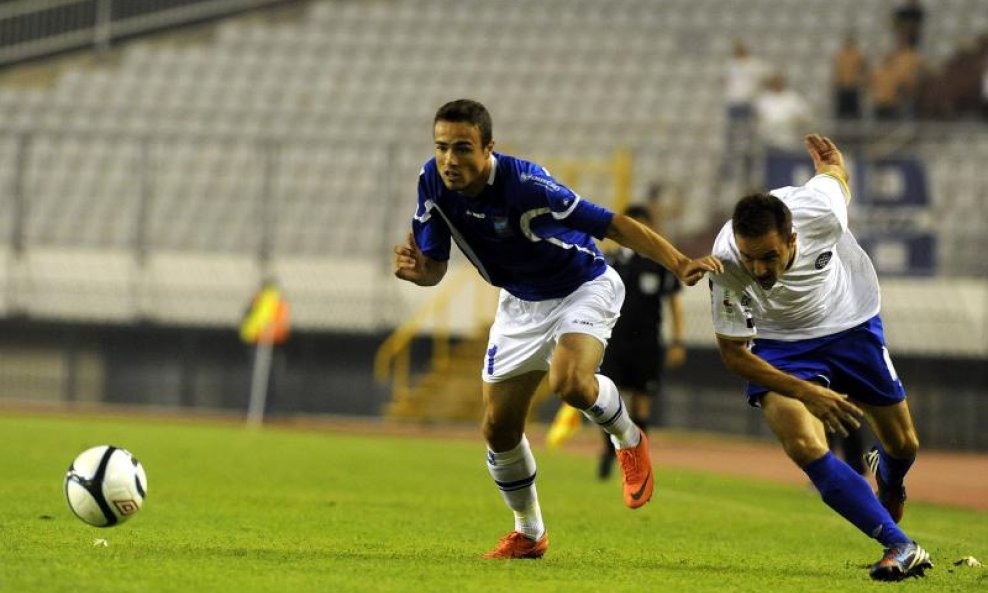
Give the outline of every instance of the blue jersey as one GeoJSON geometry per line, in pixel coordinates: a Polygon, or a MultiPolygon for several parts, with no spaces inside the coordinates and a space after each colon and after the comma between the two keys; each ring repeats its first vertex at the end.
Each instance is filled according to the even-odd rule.
{"type": "Polygon", "coordinates": [[[540,165],[495,152],[491,158],[491,173],[486,186],[480,195],[472,198],[446,188],[439,174],[435,159],[428,161],[420,172],[418,206],[413,222],[413,232],[418,245],[427,256],[438,261],[448,261],[450,253],[451,237],[487,282],[504,289],[519,299],[534,301],[566,297],[582,284],[602,274],[606,269],[606,261],[591,237],[604,238],[613,217],[613,212],[587,201],[555,180],[540,165]]]}

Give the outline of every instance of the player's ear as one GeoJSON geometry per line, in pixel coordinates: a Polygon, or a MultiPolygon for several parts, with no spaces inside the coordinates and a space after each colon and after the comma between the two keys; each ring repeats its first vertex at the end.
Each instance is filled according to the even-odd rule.
{"type": "Polygon", "coordinates": [[[494,151],[495,144],[495,140],[491,140],[484,148],[485,155],[488,156],[494,151]]]}
{"type": "Polygon", "coordinates": [[[792,232],[789,240],[789,247],[790,249],[794,248],[796,243],[797,234],[794,230],[794,232],[792,232]]]}

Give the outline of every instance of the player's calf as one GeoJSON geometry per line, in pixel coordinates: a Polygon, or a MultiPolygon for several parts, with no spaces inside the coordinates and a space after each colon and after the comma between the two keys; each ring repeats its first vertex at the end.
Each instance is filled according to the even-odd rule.
{"type": "Polygon", "coordinates": [[[876,496],[881,504],[889,513],[892,518],[896,523],[900,522],[904,514],[904,507],[907,497],[905,487],[901,485],[897,487],[888,486],[882,478],[879,470],[880,462],[880,455],[877,448],[874,448],[864,456],[865,464],[873,474],[876,480],[877,488],[876,496]]]}

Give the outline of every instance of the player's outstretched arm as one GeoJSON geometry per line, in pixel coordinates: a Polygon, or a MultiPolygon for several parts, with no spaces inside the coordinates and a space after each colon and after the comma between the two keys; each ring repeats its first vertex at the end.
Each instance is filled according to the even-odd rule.
{"type": "Polygon", "coordinates": [[[858,429],[863,412],[843,395],[817,384],[803,380],[782,371],[750,352],[745,341],[732,340],[718,336],[717,340],[722,360],[730,370],[752,382],[765,387],[776,393],[801,401],[813,415],[820,419],[827,431],[847,436],[849,429],[858,429]]]}
{"type": "Polygon", "coordinates": [[[682,253],[663,237],[632,218],[617,213],[608,228],[607,237],[621,245],[655,261],[675,273],[681,281],[689,286],[694,286],[707,272],[716,273],[723,273],[723,265],[717,258],[710,256],[697,259],[691,259],[682,253]]]}
{"type": "Polygon", "coordinates": [[[399,245],[394,247],[394,275],[400,279],[414,283],[421,286],[433,286],[439,283],[446,273],[447,267],[447,262],[434,260],[423,253],[417,244],[413,234],[409,232],[406,245],[399,245]]]}

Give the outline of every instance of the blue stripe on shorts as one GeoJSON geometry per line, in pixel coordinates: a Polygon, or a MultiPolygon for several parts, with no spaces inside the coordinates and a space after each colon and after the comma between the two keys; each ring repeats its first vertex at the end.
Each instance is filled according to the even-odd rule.
{"type": "MultiPolygon", "coordinates": [[[[885,347],[881,317],[877,315],[858,326],[829,336],[804,340],[790,341],[763,339],[754,339],[751,352],[782,371],[802,379],[820,382],[837,392],[848,395],[852,399],[874,406],[888,406],[903,401],[906,395],[901,382],[895,373],[885,347]]],[[[770,389],[749,382],[746,392],[749,405],[760,406],[760,397],[770,389]]]]}

